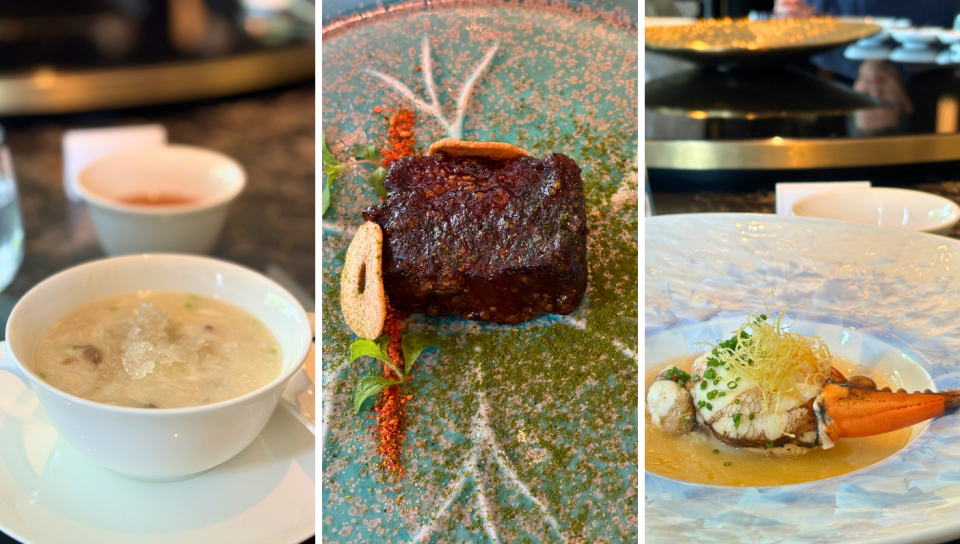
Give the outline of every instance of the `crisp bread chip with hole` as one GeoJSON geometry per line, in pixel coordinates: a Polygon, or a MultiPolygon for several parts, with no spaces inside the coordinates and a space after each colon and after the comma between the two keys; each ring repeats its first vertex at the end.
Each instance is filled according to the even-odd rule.
{"type": "Polygon", "coordinates": [[[429,156],[441,151],[453,157],[481,157],[493,160],[507,160],[529,155],[525,150],[510,144],[495,142],[477,142],[467,141],[451,138],[444,138],[431,145],[425,155],[429,156]]]}
{"type": "Polygon", "coordinates": [[[348,248],[341,277],[341,308],[346,323],[359,337],[372,340],[380,336],[385,322],[387,310],[382,274],[381,258],[383,237],[380,226],[373,222],[366,222],[359,229],[348,248]]]}

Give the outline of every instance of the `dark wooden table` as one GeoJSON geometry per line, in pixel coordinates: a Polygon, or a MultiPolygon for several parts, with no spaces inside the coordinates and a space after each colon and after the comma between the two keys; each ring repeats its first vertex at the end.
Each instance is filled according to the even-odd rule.
{"type": "MultiPolygon", "coordinates": [[[[47,277],[73,265],[105,257],[84,204],[67,202],[63,191],[61,142],[64,130],[161,122],[167,128],[169,142],[211,148],[234,158],[247,170],[247,187],[231,207],[226,225],[212,256],[233,261],[262,272],[278,267],[299,285],[310,298],[315,297],[315,90],[313,82],[229,99],[160,107],[51,117],[0,119],[6,134],[5,144],[10,148],[18,181],[25,234],[25,258],[15,280],[0,296],[0,336],[12,308],[25,292],[47,277]]],[[[0,544],[16,542],[0,532],[0,544]]]]}

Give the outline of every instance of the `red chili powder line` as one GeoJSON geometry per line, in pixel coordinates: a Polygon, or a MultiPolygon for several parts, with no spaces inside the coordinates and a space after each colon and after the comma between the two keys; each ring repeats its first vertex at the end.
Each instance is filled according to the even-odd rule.
{"type": "MultiPolygon", "coordinates": [[[[374,407],[377,414],[377,425],[374,429],[374,439],[378,444],[377,450],[380,456],[383,471],[398,480],[404,477],[401,455],[405,438],[406,420],[405,416],[406,402],[413,396],[401,395],[401,385],[393,385],[382,390],[374,407]]],[[[404,364],[401,339],[407,314],[390,306],[388,300],[387,305],[387,316],[383,330],[389,337],[388,353],[394,365],[402,369],[404,364]]],[[[400,377],[384,363],[383,374],[387,379],[396,380],[400,377]]]]}
{"type": "MultiPolygon", "coordinates": [[[[412,399],[412,395],[401,395],[401,385],[394,385],[381,390],[374,408],[377,414],[377,424],[374,428],[374,437],[381,460],[382,470],[397,481],[404,477],[404,469],[401,456],[405,439],[406,421],[406,402],[412,399]]],[[[391,162],[396,159],[413,155],[416,141],[413,135],[416,122],[414,112],[400,107],[397,113],[389,119],[390,127],[388,131],[390,143],[381,149],[381,165],[385,168],[389,168],[391,162]]],[[[390,306],[388,299],[384,333],[389,336],[388,353],[392,363],[400,369],[404,368],[401,337],[404,330],[407,314],[390,306]]],[[[396,380],[400,378],[384,363],[383,374],[387,379],[396,380]]],[[[387,108],[387,112],[393,112],[392,108],[387,108]]]]}
{"type": "Polygon", "coordinates": [[[414,135],[414,130],[416,122],[415,114],[411,111],[404,108],[399,108],[397,114],[390,118],[390,126],[388,133],[390,137],[390,141],[389,145],[381,148],[381,165],[385,168],[389,168],[391,162],[396,159],[413,155],[417,141],[414,135]]]}

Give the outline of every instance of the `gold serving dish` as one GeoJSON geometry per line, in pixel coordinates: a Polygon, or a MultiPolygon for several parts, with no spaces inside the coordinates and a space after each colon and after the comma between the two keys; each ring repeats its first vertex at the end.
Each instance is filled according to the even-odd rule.
{"type": "Polygon", "coordinates": [[[741,65],[746,64],[780,63],[792,59],[803,58],[868,37],[881,31],[882,27],[872,24],[844,22],[828,17],[805,19],[782,19],[763,21],[753,21],[746,19],[709,19],[686,25],[653,26],[645,28],[645,48],[649,51],[680,58],[701,64],[741,65]]]}

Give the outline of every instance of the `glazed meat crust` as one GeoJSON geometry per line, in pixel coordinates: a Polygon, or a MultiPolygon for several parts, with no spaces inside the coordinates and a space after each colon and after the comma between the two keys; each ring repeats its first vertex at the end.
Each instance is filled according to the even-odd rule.
{"type": "Polygon", "coordinates": [[[384,233],[382,261],[385,290],[392,306],[405,311],[437,315],[454,314],[473,320],[512,324],[524,322],[539,313],[569,314],[577,308],[587,286],[586,236],[588,232],[583,185],[577,163],[563,154],[552,154],[540,159],[528,156],[501,161],[478,158],[453,158],[441,152],[428,156],[411,156],[393,162],[384,182],[390,196],[363,212],[364,220],[378,222],[384,233]]]}

